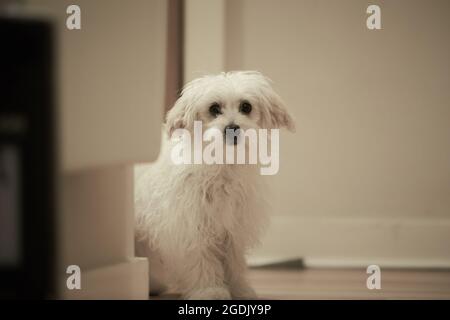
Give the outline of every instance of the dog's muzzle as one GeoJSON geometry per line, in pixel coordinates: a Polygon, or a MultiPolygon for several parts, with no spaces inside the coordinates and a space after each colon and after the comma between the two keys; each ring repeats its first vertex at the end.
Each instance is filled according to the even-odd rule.
{"type": "Polygon", "coordinates": [[[238,142],[239,137],[240,133],[241,130],[239,126],[235,124],[230,124],[225,127],[224,131],[226,142],[226,143],[231,145],[232,144],[236,145],[238,142]]]}

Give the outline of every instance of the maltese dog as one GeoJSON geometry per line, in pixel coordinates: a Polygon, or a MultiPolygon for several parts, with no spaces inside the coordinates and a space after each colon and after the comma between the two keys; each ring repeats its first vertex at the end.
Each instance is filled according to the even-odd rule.
{"type": "Polygon", "coordinates": [[[190,134],[194,134],[195,121],[201,123],[205,129],[213,129],[220,133],[224,147],[236,148],[242,143],[248,148],[246,140],[238,138],[247,130],[274,129],[285,127],[294,132],[294,122],[277,93],[273,90],[270,80],[258,72],[248,71],[239,71],[201,77],[187,84],[172,109],[168,112],[163,137],[163,144],[159,158],[155,163],[135,166],[136,255],[149,258],[150,290],[156,294],[167,291],[181,293],[183,298],[192,299],[251,299],[257,297],[246,279],[246,253],[257,243],[266,223],[266,204],[257,164],[201,163],[173,163],[173,150],[183,136],[189,136],[184,142],[191,144],[190,134]]]}

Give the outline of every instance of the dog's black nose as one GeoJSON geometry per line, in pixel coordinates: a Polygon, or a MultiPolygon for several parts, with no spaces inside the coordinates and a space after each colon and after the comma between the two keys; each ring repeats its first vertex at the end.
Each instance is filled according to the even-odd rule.
{"type": "MultiPolygon", "coordinates": [[[[231,125],[227,125],[225,128],[225,135],[227,132],[227,130],[231,130],[233,132],[239,130],[240,128],[239,126],[234,124],[229,124],[231,125]]],[[[240,132],[236,132],[237,135],[240,132]]]]}
{"type": "Polygon", "coordinates": [[[234,124],[230,124],[225,127],[224,132],[226,139],[226,141],[227,143],[236,145],[238,143],[238,139],[240,131],[240,127],[238,125],[234,124]]]}

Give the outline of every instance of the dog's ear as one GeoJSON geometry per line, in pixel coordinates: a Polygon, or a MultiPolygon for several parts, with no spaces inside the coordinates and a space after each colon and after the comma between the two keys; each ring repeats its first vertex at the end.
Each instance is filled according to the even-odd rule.
{"type": "Polygon", "coordinates": [[[169,111],[166,117],[166,129],[169,137],[171,137],[173,133],[176,129],[189,129],[190,124],[191,120],[189,115],[190,111],[189,110],[190,108],[185,97],[182,94],[177,100],[174,105],[169,111]]]}
{"type": "Polygon", "coordinates": [[[295,123],[292,117],[288,111],[284,103],[281,98],[273,89],[270,84],[270,80],[266,79],[266,84],[262,92],[262,101],[261,101],[264,106],[262,114],[264,126],[268,128],[287,128],[290,132],[295,132],[295,123]]]}

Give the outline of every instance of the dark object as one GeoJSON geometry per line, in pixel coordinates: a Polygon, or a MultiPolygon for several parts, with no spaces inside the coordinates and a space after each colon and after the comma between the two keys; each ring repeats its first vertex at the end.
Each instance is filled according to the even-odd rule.
{"type": "Polygon", "coordinates": [[[214,103],[210,106],[209,110],[210,114],[215,117],[216,117],[220,114],[222,114],[220,106],[218,103],[214,103]]]}
{"type": "Polygon", "coordinates": [[[240,132],[240,128],[239,126],[234,124],[230,124],[225,127],[224,132],[226,139],[227,144],[232,144],[236,145],[238,142],[240,132]]]}
{"type": "Polygon", "coordinates": [[[47,298],[53,293],[54,237],[54,174],[55,168],[54,157],[53,116],[53,37],[51,24],[46,21],[21,18],[17,19],[0,17],[0,38],[2,43],[0,53],[0,224],[0,298],[47,298]]]}
{"type": "Polygon", "coordinates": [[[252,269],[256,269],[287,270],[298,270],[305,269],[305,267],[304,262],[302,258],[297,258],[299,259],[293,259],[275,262],[269,263],[264,264],[256,266],[253,266],[252,269]]]}
{"type": "Polygon", "coordinates": [[[252,105],[250,103],[246,102],[242,102],[240,106],[240,112],[242,112],[244,114],[250,114],[252,110],[252,105]]]}

